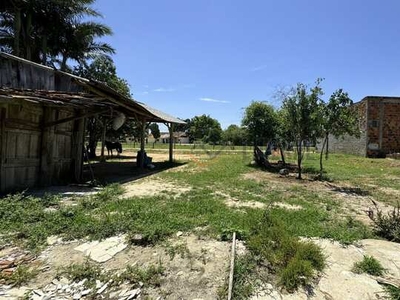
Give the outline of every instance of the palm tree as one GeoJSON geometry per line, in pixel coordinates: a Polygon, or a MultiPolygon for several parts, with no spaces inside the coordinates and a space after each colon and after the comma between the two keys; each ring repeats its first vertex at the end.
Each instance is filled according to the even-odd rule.
{"type": "Polygon", "coordinates": [[[52,53],[62,58],[60,64],[61,70],[65,70],[67,66],[66,64],[68,59],[75,60],[78,64],[85,65],[87,60],[93,59],[99,55],[115,54],[115,49],[107,43],[97,42],[96,39],[107,35],[111,35],[112,31],[108,26],[94,22],[88,22],[78,23],[75,22],[68,24],[68,27],[60,38],[58,45],[58,49],[59,53],[52,53]]]}
{"type": "Polygon", "coordinates": [[[101,17],[101,14],[90,7],[96,0],[3,0],[0,5],[0,45],[13,54],[38,62],[45,64],[49,63],[49,59],[53,62],[58,62],[64,71],[67,67],[67,60],[71,59],[81,63],[99,53],[112,55],[115,51],[109,44],[98,42],[97,38],[112,34],[111,29],[105,25],[94,22],[82,22],[83,17],[101,17]]]}

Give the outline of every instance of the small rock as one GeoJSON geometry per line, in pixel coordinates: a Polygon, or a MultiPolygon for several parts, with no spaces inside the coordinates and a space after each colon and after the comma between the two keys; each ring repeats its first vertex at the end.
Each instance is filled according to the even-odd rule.
{"type": "Polygon", "coordinates": [[[143,282],[140,282],[138,283],[140,287],[143,287],[144,283],[143,285],[143,282]]]}
{"type": "Polygon", "coordinates": [[[133,299],[137,296],[140,295],[141,291],[141,289],[137,288],[139,289],[135,289],[129,292],[128,294],[130,294],[130,295],[127,300],[129,300],[133,299]]]}
{"type": "Polygon", "coordinates": [[[265,284],[265,289],[269,290],[273,290],[273,288],[272,284],[268,283],[265,284]]]}
{"type": "Polygon", "coordinates": [[[97,294],[101,294],[102,293],[107,289],[108,285],[108,283],[104,284],[97,292],[97,294]]]}
{"type": "Polygon", "coordinates": [[[112,292],[109,294],[109,298],[112,299],[117,299],[119,294],[119,291],[114,291],[116,292],[112,292]]]}
{"type": "Polygon", "coordinates": [[[98,289],[102,287],[103,285],[103,284],[100,280],[96,280],[96,289],[98,289]]]}
{"type": "Polygon", "coordinates": [[[183,232],[179,231],[176,233],[177,238],[178,237],[179,237],[183,235],[183,232]]]}
{"type": "Polygon", "coordinates": [[[128,291],[128,289],[123,289],[122,291],[121,289],[121,293],[120,291],[119,297],[123,297],[123,296],[127,295],[128,291]]]}
{"type": "Polygon", "coordinates": [[[87,280],[87,278],[84,279],[78,283],[77,282],[77,286],[83,286],[87,280]]]}
{"type": "Polygon", "coordinates": [[[81,299],[82,295],[78,293],[78,294],[73,295],[73,300],[77,300],[81,299]]]}
{"type": "Polygon", "coordinates": [[[59,284],[60,283],[64,285],[68,285],[70,281],[69,279],[65,277],[61,277],[59,280],[59,284]]]}
{"type": "Polygon", "coordinates": [[[141,234],[134,234],[132,238],[131,237],[131,242],[134,244],[141,244],[143,241],[143,235],[141,234]]]}
{"type": "Polygon", "coordinates": [[[47,237],[47,244],[51,246],[56,244],[58,241],[59,237],[54,235],[52,236],[47,237]]]}
{"type": "Polygon", "coordinates": [[[182,271],[180,271],[175,275],[180,276],[184,275],[184,272],[182,271]]]}
{"type": "Polygon", "coordinates": [[[82,297],[83,296],[85,296],[91,293],[92,291],[92,289],[88,289],[81,292],[82,297]]]}
{"type": "Polygon", "coordinates": [[[281,169],[280,169],[279,173],[281,176],[285,176],[289,175],[289,170],[285,168],[281,169]]]}

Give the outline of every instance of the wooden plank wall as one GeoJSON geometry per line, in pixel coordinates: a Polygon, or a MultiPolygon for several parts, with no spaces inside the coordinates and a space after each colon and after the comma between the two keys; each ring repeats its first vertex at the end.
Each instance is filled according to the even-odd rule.
{"type": "Polygon", "coordinates": [[[43,129],[44,120],[48,122],[72,116],[78,113],[71,109],[64,109],[45,107],[24,101],[18,101],[19,103],[0,103],[0,137],[1,141],[0,154],[0,191],[3,192],[27,189],[25,188],[41,185],[45,186],[53,184],[59,184],[70,182],[81,172],[82,150],[83,141],[79,144],[76,140],[77,136],[83,137],[83,126],[74,121],[43,129]]]}
{"type": "Polygon", "coordinates": [[[58,73],[49,68],[44,68],[33,64],[7,58],[0,57],[0,87],[5,87],[23,89],[50,90],[73,92],[79,92],[85,89],[81,86],[76,84],[71,77],[61,73],[58,73]]]}

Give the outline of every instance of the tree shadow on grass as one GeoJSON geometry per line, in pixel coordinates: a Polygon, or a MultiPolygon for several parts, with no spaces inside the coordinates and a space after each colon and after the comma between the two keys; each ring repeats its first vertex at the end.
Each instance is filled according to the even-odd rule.
{"type": "Polygon", "coordinates": [[[371,194],[369,191],[362,189],[359,187],[348,187],[338,186],[331,184],[329,184],[333,191],[350,195],[365,196],[370,196],[371,194]]]}

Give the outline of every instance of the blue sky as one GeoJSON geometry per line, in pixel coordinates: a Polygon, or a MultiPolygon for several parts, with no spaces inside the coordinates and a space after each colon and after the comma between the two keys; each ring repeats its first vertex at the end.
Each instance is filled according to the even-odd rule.
{"type": "Polygon", "coordinates": [[[323,85],[327,98],[336,88],[343,88],[355,102],[367,95],[400,95],[400,0],[375,1],[369,0],[337,0],[333,1],[311,0],[256,0],[252,1],[224,0],[159,0],[138,1],[126,0],[97,0],[95,6],[104,16],[103,22],[112,27],[114,35],[105,39],[116,48],[117,53],[114,58],[119,76],[128,80],[135,99],[181,118],[190,118],[196,115],[208,114],[219,120],[223,128],[231,124],[240,124],[244,108],[253,100],[266,101],[277,106],[281,105],[273,100],[274,93],[279,87],[292,86],[299,82],[311,84],[319,77],[325,78],[323,85]]]}

